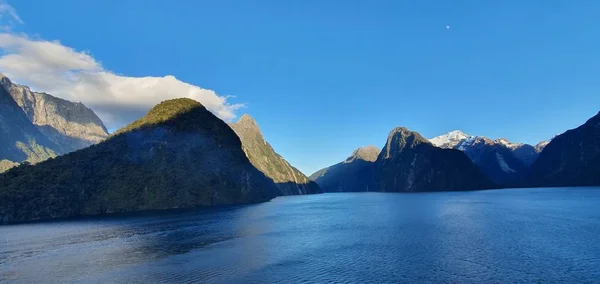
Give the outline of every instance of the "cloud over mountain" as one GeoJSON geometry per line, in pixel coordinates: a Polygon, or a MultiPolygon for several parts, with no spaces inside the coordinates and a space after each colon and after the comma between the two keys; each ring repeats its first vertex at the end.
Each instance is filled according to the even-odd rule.
{"type": "MultiPolygon", "coordinates": [[[[0,33],[0,71],[18,83],[29,85],[35,90],[49,93],[67,100],[83,102],[100,116],[108,127],[113,129],[124,125],[140,117],[151,107],[164,100],[180,97],[191,98],[200,102],[221,119],[228,121],[235,117],[235,111],[243,105],[228,103],[228,96],[221,96],[210,90],[181,81],[170,75],[162,77],[130,77],[117,74],[106,69],[89,53],[66,46],[57,41],[50,41],[31,37],[27,35],[10,32],[11,28],[4,28],[5,33],[0,33]]],[[[23,23],[13,8],[0,0],[0,26],[11,26],[15,23],[23,23]]]]}

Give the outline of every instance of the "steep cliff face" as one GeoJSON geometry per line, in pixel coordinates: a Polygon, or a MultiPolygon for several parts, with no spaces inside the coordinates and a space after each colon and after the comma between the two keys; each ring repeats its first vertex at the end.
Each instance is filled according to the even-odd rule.
{"type": "Polygon", "coordinates": [[[176,99],[163,102],[155,107],[143,118],[122,129],[105,141],[87,148],[49,160],[33,166],[20,166],[0,176],[0,220],[5,223],[29,220],[121,212],[247,203],[266,201],[276,196],[280,192],[274,183],[252,165],[242,150],[242,144],[233,130],[199,103],[189,99],[176,99]]]}
{"type": "Polygon", "coordinates": [[[311,175],[310,179],[316,182],[324,192],[350,192],[377,191],[373,175],[374,171],[373,164],[376,160],[381,150],[374,146],[367,146],[356,149],[345,161],[320,170],[311,175]]]}
{"type": "Polygon", "coordinates": [[[0,73],[0,83],[8,92],[17,104],[23,111],[28,119],[49,139],[60,148],[57,150],[61,153],[68,153],[97,143],[102,141],[108,137],[108,133],[103,123],[94,112],[81,103],[75,103],[55,97],[45,93],[33,92],[26,86],[18,85],[11,82],[10,79],[0,73]]]}
{"type": "Polygon", "coordinates": [[[231,127],[241,139],[244,150],[247,156],[254,166],[275,182],[283,195],[296,195],[317,193],[321,192],[319,186],[294,167],[289,164],[283,157],[276,153],[270,144],[264,140],[264,138],[257,123],[251,116],[244,114],[237,123],[230,124],[231,127]]]}
{"type": "Polygon", "coordinates": [[[397,127],[391,131],[384,147],[374,164],[374,175],[379,191],[407,192],[467,190],[493,188],[494,186],[469,159],[465,154],[460,151],[452,149],[444,149],[436,147],[418,133],[409,130],[403,127],[397,127]]]}
{"type": "Polygon", "coordinates": [[[574,129],[569,130],[562,134],[555,137],[547,144],[534,164],[533,164],[529,181],[529,186],[577,186],[600,185],[600,112],[582,125],[574,129]]]}
{"type": "Polygon", "coordinates": [[[0,87],[0,172],[4,171],[22,162],[35,163],[39,162],[57,155],[59,147],[43,135],[29,120],[5,89],[0,87]]]}

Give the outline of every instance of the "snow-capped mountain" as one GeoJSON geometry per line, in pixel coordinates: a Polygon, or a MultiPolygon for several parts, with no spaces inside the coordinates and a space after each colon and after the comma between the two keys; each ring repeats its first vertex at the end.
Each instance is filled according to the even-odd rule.
{"type": "MultiPolygon", "coordinates": [[[[459,130],[455,130],[429,140],[435,146],[442,148],[457,149],[464,152],[488,177],[497,183],[502,184],[508,183],[522,177],[527,168],[533,163],[538,156],[540,150],[533,146],[522,143],[514,143],[504,138],[501,138],[493,140],[486,137],[469,135],[459,130]]],[[[539,149],[543,148],[542,144],[539,149]]]]}
{"type": "Polygon", "coordinates": [[[455,130],[442,135],[438,136],[429,140],[433,145],[442,148],[454,148],[457,144],[466,139],[470,137],[470,135],[468,135],[459,130],[455,130]]]}
{"type": "Polygon", "coordinates": [[[513,151],[516,157],[521,160],[527,165],[531,165],[537,156],[550,141],[543,141],[534,146],[528,144],[512,142],[504,138],[500,138],[493,140],[483,136],[475,136],[467,134],[459,130],[455,130],[428,140],[434,145],[441,148],[454,149],[465,151],[477,144],[482,144],[491,146],[494,145],[499,145],[507,148],[513,151]]]}

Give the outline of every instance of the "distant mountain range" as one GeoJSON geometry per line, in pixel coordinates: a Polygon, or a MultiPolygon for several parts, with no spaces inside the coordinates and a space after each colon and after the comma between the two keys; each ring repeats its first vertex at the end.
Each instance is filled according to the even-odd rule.
{"type": "Polygon", "coordinates": [[[0,152],[0,168],[0,172],[5,170],[22,162],[37,163],[46,159],[87,147],[104,140],[109,136],[105,126],[94,112],[81,103],[75,103],[54,97],[48,94],[31,91],[28,87],[12,83],[9,78],[0,73],[0,93],[3,107],[7,111],[1,113],[0,127],[7,132],[0,143],[0,147],[8,151],[0,152]],[[13,133],[17,128],[20,134],[13,133]]]}
{"type": "Polygon", "coordinates": [[[321,186],[322,190],[326,192],[342,192],[365,191],[375,191],[374,168],[373,164],[377,159],[381,150],[373,145],[356,149],[351,156],[344,161],[330,167],[322,169],[312,174],[309,178],[321,186]]]}
{"type": "Polygon", "coordinates": [[[518,159],[522,161],[525,165],[530,166],[535,160],[539,154],[549,142],[549,140],[540,142],[534,146],[522,143],[514,143],[504,138],[500,138],[493,140],[486,137],[469,135],[459,130],[455,130],[439,136],[430,139],[430,142],[437,147],[451,149],[458,149],[462,151],[468,151],[469,148],[474,146],[477,142],[481,143],[483,141],[488,145],[497,145],[502,146],[512,151],[518,159]]]}
{"type": "Polygon", "coordinates": [[[521,143],[513,143],[503,138],[493,140],[486,137],[468,135],[458,130],[455,130],[440,136],[430,139],[430,142],[437,147],[449,149],[456,149],[464,152],[471,160],[475,164],[481,168],[482,172],[496,183],[506,185],[521,180],[526,176],[529,168],[536,159],[548,141],[541,142],[535,146],[521,143]]]}
{"type": "MultiPolygon", "coordinates": [[[[570,130],[547,141],[543,141],[534,146],[521,143],[514,143],[502,138],[493,140],[486,137],[469,135],[457,130],[445,134],[428,140],[416,133],[404,128],[397,128],[391,132],[387,142],[377,159],[357,157],[356,152],[345,161],[316,172],[309,177],[319,184],[324,192],[357,191],[415,191],[477,189],[508,187],[578,186],[600,185],[600,112],[580,127],[570,130]],[[460,152],[464,152],[464,157],[468,157],[468,163],[461,157],[460,152]],[[453,150],[445,153],[435,149],[453,150]],[[482,173],[487,178],[482,178],[477,172],[482,173]],[[474,171],[473,164],[479,169],[474,171]]],[[[379,149],[370,146],[370,153],[380,153],[379,149]]]]}
{"type": "Polygon", "coordinates": [[[469,159],[465,154],[460,151],[452,149],[444,149],[436,147],[418,133],[402,127],[396,127],[390,133],[382,151],[374,147],[360,148],[356,151],[346,161],[318,171],[310,177],[321,186],[324,192],[355,191],[419,192],[424,191],[444,191],[495,188],[495,186],[469,159]]]}

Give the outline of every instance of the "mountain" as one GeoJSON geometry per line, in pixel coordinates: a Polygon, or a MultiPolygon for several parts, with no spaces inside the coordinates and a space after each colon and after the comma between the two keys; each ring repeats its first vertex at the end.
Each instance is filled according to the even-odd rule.
{"type": "Polygon", "coordinates": [[[534,146],[522,143],[515,143],[503,138],[492,140],[486,137],[469,135],[457,130],[445,134],[428,140],[436,146],[441,148],[462,150],[481,170],[484,174],[498,184],[509,184],[521,179],[525,176],[530,165],[537,159],[539,152],[534,146]]]}
{"type": "MultiPolygon", "coordinates": [[[[512,150],[513,155],[523,163],[526,167],[530,167],[535,161],[539,156],[539,154],[543,148],[543,146],[537,146],[541,144],[538,144],[535,146],[531,146],[533,145],[519,143],[520,145],[516,147],[510,148],[508,149],[512,150]]],[[[544,142],[539,142],[542,143],[544,142]]]]}
{"type": "Polygon", "coordinates": [[[81,103],[75,103],[55,97],[45,93],[32,92],[29,87],[12,83],[9,78],[0,73],[0,84],[12,97],[17,104],[23,111],[31,122],[50,140],[59,147],[58,152],[63,153],[71,152],[79,149],[84,148],[102,141],[108,137],[108,133],[106,128],[102,122],[94,112],[81,103]]]}
{"type": "Polygon", "coordinates": [[[459,130],[455,130],[439,136],[433,138],[429,140],[432,144],[438,147],[448,149],[452,149],[456,147],[458,143],[459,143],[471,137],[471,136],[466,134],[459,130]]]}
{"type": "Polygon", "coordinates": [[[329,167],[320,170],[311,175],[310,179],[316,182],[324,192],[344,192],[367,191],[372,191],[376,190],[373,177],[374,169],[373,165],[377,158],[381,150],[373,145],[356,149],[351,156],[344,161],[329,167]]]}
{"type": "Polygon", "coordinates": [[[535,150],[537,153],[541,153],[550,142],[552,140],[546,140],[548,141],[544,141],[540,142],[534,146],[535,150]]]}
{"type": "Polygon", "coordinates": [[[429,191],[449,191],[483,189],[493,188],[494,184],[482,174],[478,167],[474,165],[463,152],[453,149],[445,149],[436,147],[418,133],[403,127],[397,127],[391,131],[384,147],[374,164],[374,175],[379,191],[406,192],[429,191]]]}
{"type": "Polygon", "coordinates": [[[428,140],[434,145],[441,148],[452,149],[458,149],[462,151],[467,151],[474,141],[484,139],[487,145],[500,145],[508,149],[523,163],[527,166],[530,166],[537,157],[547,142],[540,142],[536,147],[522,143],[515,143],[503,138],[492,140],[486,137],[469,135],[459,130],[455,130],[428,140]]]}
{"type": "Polygon", "coordinates": [[[495,143],[502,145],[511,150],[515,157],[525,164],[529,168],[538,157],[540,153],[548,142],[549,141],[543,141],[534,146],[528,144],[520,143],[514,143],[507,140],[507,139],[501,138],[494,140],[495,143]]]}
{"type": "Polygon", "coordinates": [[[574,129],[569,130],[564,133],[553,138],[545,147],[538,158],[533,165],[531,171],[531,176],[529,180],[529,185],[536,186],[579,186],[600,185],[600,112],[582,125],[574,129]]]}
{"type": "Polygon", "coordinates": [[[471,160],[474,164],[478,166],[485,175],[497,184],[508,184],[523,178],[526,173],[527,167],[523,162],[516,157],[515,153],[515,149],[520,149],[521,145],[510,147],[506,143],[502,143],[497,140],[491,140],[485,137],[471,136],[472,137],[459,143],[456,149],[463,151],[471,160]]]}
{"type": "Polygon", "coordinates": [[[17,165],[22,162],[35,163],[39,162],[57,155],[59,147],[40,132],[38,128],[27,118],[25,114],[5,89],[0,86],[0,172],[17,165]]]}
{"type": "Polygon", "coordinates": [[[134,211],[260,202],[269,200],[277,195],[279,191],[274,182],[253,166],[245,155],[239,138],[229,126],[196,101],[189,99],[175,99],[163,102],[151,109],[146,116],[118,131],[107,140],[84,149],[51,159],[35,165],[17,167],[0,176],[0,220],[4,223],[30,220],[134,211]]]}
{"type": "Polygon", "coordinates": [[[317,184],[313,182],[301,172],[287,162],[283,157],[276,153],[270,144],[264,140],[263,136],[256,122],[251,116],[244,114],[237,123],[233,123],[229,124],[236,134],[240,137],[244,151],[251,162],[254,166],[275,182],[283,195],[289,195],[312,194],[322,192],[317,184]]]}

